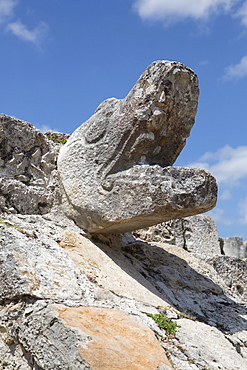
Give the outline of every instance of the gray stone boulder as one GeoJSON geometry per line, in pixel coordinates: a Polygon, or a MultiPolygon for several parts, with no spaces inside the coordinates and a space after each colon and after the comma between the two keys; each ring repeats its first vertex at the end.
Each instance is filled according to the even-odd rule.
{"type": "Polygon", "coordinates": [[[169,221],[160,223],[153,226],[151,226],[147,228],[137,230],[133,232],[133,236],[144,241],[153,242],[161,242],[176,245],[175,238],[175,229],[174,231],[175,224],[175,220],[171,220],[169,221]]]}
{"type": "Polygon", "coordinates": [[[233,294],[238,295],[243,301],[247,302],[247,258],[240,258],[222,255],[220,256],[216,256],[206,261],[211,264],[217,272],[222,278],[233,294]]]}
{"type": "Polygon", "coordinates": [[[76,130],[61,150],[58,159],[58,167],[63,195],[62,205],[65,213],[81,227],[91,233],[121,233],[153,225],[161,222],[205,212],[213,208],[216,202],[217,186],[214,178],[206,171],[198,169],[171,167],[183,148],[194,122],[199,89],[197,77],[193,71],[179,62],[158,61],[151,64],[141,76],[126,98],[122,100],[108,99],[100,105],[93,116],[76,130]]]}
{"type": "Polygon", "coordinates": [[[197,215],[189,217],[183,218],[155,225],[148,228],[135,231],[134,234],[136,237],[146,241],[161,242],[165,242],[183,248],[197,257],[204,259],[208,257],[213,257],[221,254],[220,243],[218,235],[217,227],[214,221],[210,216],[204,215],[197,215]]]}
{"type": "Polygon", "coordinates": [[[242,258],[247,258],[247,242],[244,242],[242,238],[240,237],[229,237],[227,238],[221,238],[223,253],[224,254],[228,256],[242,258]]]}
{"type": "MultiPolygon", "coordinates": [[[[2,114],[0,116],[0,211],[25,214],[45,214],[50,210],[53,204],[55,195],[55,191],[54,187],[56,163],[58,152],[62,144],[56,138],[56,133],[50,132],[47,136],[37,129],[30,123],[2,114]]],[[[67,136],[63,134],[58,135],[63,135],[63,139],[67,136]]]]}
{"type": "Polygon", "coordinates": [[[220,244],[219,240],[217,227],[214,221],[210,216],[204,215],[197,215],[193,216],[174,221],[175,245],[182,247],[189,252],[193,253],[196,257],[204,259],[205,258],[220,255],[221,253],[220,244]]]}
{"type": "Polygon", "coordinates": [[[239,352],[239,356],[236,355],[236,348],[231,344],[235,343],[236,347],[240,342],[234,338],[226,338],[222,332],[211,326],[211,327],[202,322],[197,322],[185,319],[179,321],[181,326],[176,334],[176,339],[173,339],[173,344],[177,345],[176,350],[172,349],[170,357],[173,361],[176,369],[187,370],[194,370],[198,369],[203,370],[218,370],[220,369],[225,370],[229,369],[234,370],[246,369],[247,360],[244,353],[239,352]],[[183,346],[178,345],[182,338],[183,346]]]}

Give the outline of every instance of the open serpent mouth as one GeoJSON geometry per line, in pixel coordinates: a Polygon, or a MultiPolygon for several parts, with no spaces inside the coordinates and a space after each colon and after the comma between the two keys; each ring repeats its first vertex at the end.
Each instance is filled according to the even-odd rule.
{"type": "Polygon", "coordinates": [[[197,76],[192,70],[178,62],[158,61],[151,64],[144,72],[126,97],[120,100],[113,98],[105,100],[97,109],[94,115],[74,132],[59,154],[58,167],[62,185],[65,194],[63,207],[67,215],[73,218],[79,226],[91,232],[124,232],[151,225],[174,218],[184,217],[207,211],[216,204],[217,188],[215,181],[209,173],[202,170],[179,168],[171,168],[184,146],[194,123],[197,108],[199,92],[197,76]]]}

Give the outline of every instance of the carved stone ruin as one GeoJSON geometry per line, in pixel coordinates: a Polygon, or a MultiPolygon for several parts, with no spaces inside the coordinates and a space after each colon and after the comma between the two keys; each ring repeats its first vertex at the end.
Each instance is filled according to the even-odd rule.
{"type": "Polygon", "coordinates": [[[113,98],[104,101],[97,109],[94,115],[74,132],[61,150],[58,159],[58,166],[63,192],[63,209],[79,226],[91,233],[122,233],[153,225],[161,222],[188,216],[208,211],[216,205],[217,187],[215,179],[205,170],[172,166],[183,148],[194,122],[199,92],[197,75],[191,70],[179,62],[155,61],[146,69],[125,99],[120,100],[113,98]]]}

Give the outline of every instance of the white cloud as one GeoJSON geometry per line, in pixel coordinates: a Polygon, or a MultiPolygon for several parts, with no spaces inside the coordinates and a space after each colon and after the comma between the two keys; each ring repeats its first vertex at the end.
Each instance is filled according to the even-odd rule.
{"type": "Polygon", "coordinates": [[[239,2],[239,0],[171,0],[136,0],[134,3],[134,7],[142,19],[161,20],[168,22],[172,22],[182,20],[187,18],[202,19],[207,19],[210,15],[220,13],[225,13],[231,10],[233,5],[239,2]]]}
{"type": "Polygon", "coordinates": [[[209,64],[208,60],[202,60],[202,62],[201,60],[199,64],[202,66],[205,66],[209,64]]]}
{"type": "Polygon", "coordinates": [[[39,127],[38,125],[37,128],[43,133],[44,133],[48,131],[48,130],[52,130],[51,127],[50,127],[47,125],[42,125],[39,127]]]}
{"type": "Polygon", "coordinates": [[[227,145],[214,152],[207,152],[196,162],[189,164],[190,167],[203,168],[208,170],[216,179],[219,186],[218,207],[208,213],[217,223],[227,226],[241,224],[239,223],[247,224],[247,199],[246,195],[247,165],[247,146],[239,146],[235,148],[227,145]]]}
{"type": "Polygon", "coordinates": [[[10,23],[6,26],[6,30],[12,32],[12,34],[18,37],[24,41],[31,42],[35,44],[37,44],[46,36],[48,29],[48,27],[46,23],[42,22],[32,30],[28,30],[28,28],[22,22],[18,21],[10,23]]]}
{"type": "Polygon", "coordinates": [[[234,65],[232,65],[226,68],[225,76],[223,76],[227,79],[239,79],[245,77],[247,77],[247,55],[245,55],[240,61],[240,62],[234,65]]]}
{"type": "Polygon", "coordinates": [[[216,223],[220,223],[227,226],[232,225],[234,224],[234,220],[231,219],[225,216],[225,212],[224,210],[219,208],[215,208],[215,209],[207,213],[209,216],[213,218],[216,223]]]}
{"type": "Polygon", "coordinates": [[[0,23],[2,23],[6,21],[9,17],[13,16],[14,7],[17,5],[17,1],[15,0],[0,0],[0,23]]]}
{"type": "Polygon", "coordinates": [[[235,16],[236,17],[240,18],[241,20],[242,25],[247,26],[247,1],[245,1],[240,8],[236,11],[235,16]]]}
{"type": "Polygon", "coordinates": [[[233,148],[227,145],[214,153],[207,152],[200,158],[198,162],[191,163],[189,166],[191,167],[204,168],[210,171],[216,178],[218,183],[224,184],[225,186],[229,187],[238,185],[240,180],[247,177],[247,146],[240,146],[236,148],[233,148]]]}
{"type": "Polygon", "coordinates": [[[232,198],[232,195],[230,191],[228,190],[230,189],[225,189],[227,190],[224,190],[220,196],[220,199],[224,200],[228,200],[232,198]]]}
{"type": "Polygon", "coordinates": [[[30,42],[35,44],[39,44],[45,37],[47,35],[48,27],[45,22],[40,22],[35,28],[31,30],[23,23],[19,20],[15,20],[16,18],[15,11],[15,7],[21,2],[18,0],[0,0],[0,25],[17,37],[24,41],[30,42]],[[12,23],[11,21],[12,18],[12,23]]]}

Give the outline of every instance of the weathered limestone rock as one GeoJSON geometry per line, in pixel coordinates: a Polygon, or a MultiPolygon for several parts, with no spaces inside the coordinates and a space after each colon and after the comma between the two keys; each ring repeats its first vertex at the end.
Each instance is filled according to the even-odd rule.
{"type": "Polygon", "coordinates": [[[148,228],[135,231],[133,235],[139,239],[154,243],[168,243],[174,246],[174,253],[178,246],[189,252],[194,256],[205,261],[213,267],[222,278],[232,294],[247,302],[247,259],[242,257],[237,257],[226,255],[227,253],[238,254],[243,254],[244,244],[243,239],[238,237],[224,238],[218,238],[217,228],[215,222],[211,217],[204,215],[198,215],[171,221],[167,223],[162,223],[148,228]],[[225,240],[228,244],[229,250],[225,249],[225,240]]]}
{"type": "Polygon", "coordinates": [[[59,243],[68,253],[70,257],[79,268],[81,272],[87,276],[90,280],[95,282],[108,291],[112,291],[119,296],[123,296],[148,304],[152,304],[157,306],[166,307],[167,303],[162,298],[158,290],[153,287],[133,266],[131,262],[120,253],[121,238],[111,245],[106,245],[101,242],[96,245],[91,241],[76,232],[70,231],[65,231],[61,242],[59,243]]]}
{"type": "MultiPolygon", "coordinates": [[[[66,370],[136,369],[140,368],[167,370],[172,367],[177,370],[193,370],[214,369],[215,358],[223,370],[235,370],[234,365],[244,369],[247,361],[247,310],[241,295],[228,295],[233,291],[225,284],[223,275],[217,273],[220,265],[211,265],[180,247],[162,243],[149,244],[137,240],[130,235],[106,237],[94,235],[90,241],[73,222],[57,212],[43,215],[2,214],[0,222],[0,360],[0,369],[9,370],[66,370]],[[147,314],[165,313],[181,326],[173,338],[157,326],[147,314]],[[190,319],[180,312],[192,315],[195,321],[190,319]],[[165,354],[170,358],[168,364],[165,354]],[[225,360],[230,356],[229,363],[225,360]]],[[[228,276],[234,269],[234,264],[229,265],[228,276]]],[[[243,273],[243,285],[246,278],[243,273]]]]}
{"type": "Polygon", "coordinates": [[[213,257],[221,254],[220,244],[216,225],[213,219],[206,215],[196,215],[194,216],[188,217],[168,222],[164,222],[148,228],[135,231],[133,234],[140,239],[153,242],[160,242],[167,243],[181,247],[199,258],[205,259],[207,257],[213,257]]]}
{"type": "Polygon", "coordinates": [[[224,280],[226,284],[230,289],[232,293],[237,295],[241,297],[247,303],[247,258],[241,258],[226,256],[216,256],[207,261],[211,263],[217,272],[224,280]]]}
{"type": "Polygon", "coordinates": [[[56,144],[48,138],[28,122],[22,121],[6,115],[0,114],[0,210],[8,212],[27,214],[45,214],[50,210],[54,201],[54,171],[56,167],[56,158],[61,144],[56,144]]]}
{"type": "Polygon", "coordinates": [[[220,331],[201,322],[197,322],[185,319],[181,319],[179,323],[181,327],[177,331],[175,340],[173,340],[174,344],[177,344],[178,350],[181,354],[179,358],[172,356],[171,357],[174,361],[177,368],[185,370],[190,369],[206,369],[215,370],[222,369],[241,370],[246,368],[247,363],[247,359],[242,357],[236,350],[232,344],[220,331]],[[183,346],[181,348],[179,345],[181,338],[183,342],[183,346]],[[195,365],[190,367],[189,363],[195,365]]]}
{"type": "Polygon", "coordinates": [[[39,233],[35,232],[28,232],[23,228],[19,227],[14,224],[1,220],[0,225],[0,282],[0,301],[7,299],[15,299],[21,296],[31,296],[42,299],[64,299],[77,300],[85,296],[81,285],[85,285],[83,280],[85,277],[80,275],[79,271],[71,260],[67,258],[67,254],[56,242],[51,239],[45,244],[40,241],[39,233]]]}
{"type": "Polygon", "coordinates": [[[132,316],[121,310],[115,309],[77,306],[71,307],[59,304],[53,304],[43,301],[35,302],[21,302],[14,304],[10,304],[4,309],[0,311],[0,318],[4,324],[1,328],[5,335],[5,359],[0,355],[0,369],[17,369],[28,370],[32,369],[47,370],[111,370],[169,370],[173,369],[161,345],[156,338],[152,330],[144,323],[140,324],[134,320],[132,316]],[[20,345],[18,349],[16,337],[20,345]],[[11,351],[6,351],[9,346],[11,351]]]}
{"type": "Polygon", "coordinates": [[[147,327],[140,325],[136,322],[123,311],[101,308],[84,307],[68,308],[57,304],[56,308],[59,314],[59,318],[63,319],[68,326],[77,328],[92,339],[85,345],[79,345],[79,352],[82,358],[90,365],[92,369],[101,370],[117,369],[122,370],[166,370],[173,369],[167,358],[163,349],[155,337],[154,333],[147,327]]]}
{"type": "Polygon", "coordinates": [[[78,349],[78,344],[86,344],[90,338],[86,335],[73,328],[68,327],[59,319],[54,305],[46,301],[28,302],[21,301],[14,304],[10,304],[0,311],[0,315],[5,329],[9,337],[9,354],[7,351],[5,359],[0,357],[0,369],[2,364],[4,369],[40,370],[90,370],[91,368],[87,362],[80,356],[78,349]],[[20,344],[19,355],[22,360],[26,360],[25,366],[21,367],[16,355],[11,357],[17,343],[20,344]]]}
{"type": "Polygon", "coordinates": [[[183,248],[188,251],[193,253],[196,257],[204,259],[205,258],[219,255],[221,254],[220,245],[218,234],[217,227],[214,221],[210,216],[204,215],[196,215],[193,216],[174,221],[175,244],[183,248]]]}
{"type": "Polygon", "coordinates": [[[247,258],[247,243],[246,241],[245,243],[241,237],[229,237],[227,238],[221,238],[222,244],[223,253],[228,256],[242,258],[247,258]]]}
{"type": "Polygon", "coordinates": [[[206,171],[198,169],[171,167],[184,146],[194,122],[197,107],[198,89],[197,77],[192,70],[177,62],[158,61],[151,64],[124,100],[108,99],[100,105],[93,116],[76,130],[61,150],[58,159],[58,168],[64,193],[63,200],[64,212],[81,227],[92,233],[121,233],[156,224],[161,222],[205,212],[215,206],[217,189],[215,179],[206,171]]]}
{"type": "Polygon", "coordinates": [[[163,222],[147,228],[137,230],[132,233],[135,237],[145,241],[152,242],[161,242],[176,245],[175,240],[174,226],[175,220],[170,220],[172,221],[163,222]]]}

